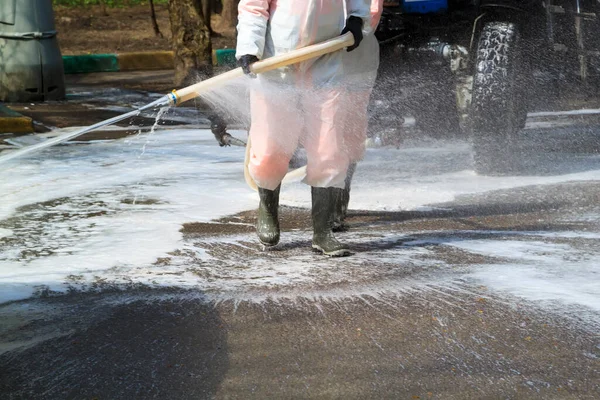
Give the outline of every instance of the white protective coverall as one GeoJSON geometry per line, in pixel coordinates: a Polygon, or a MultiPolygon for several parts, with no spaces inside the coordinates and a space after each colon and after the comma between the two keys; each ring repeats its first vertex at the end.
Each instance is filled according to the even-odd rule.
{"type": "Polygon", "coordinates": [[[368,107],[371,94],[376,81],[379,64],[379,44],[374,34],[381,17],[384,0],[371,0],[371,33],[365,36],[359,47],[353,51],[344,53],[343,60],[345,71],[345,94],[347,98],[345,110],[347,114],[344,120],[345,124],[345,140],[351,164],[360,161],[364,155],[368,124],[368,107]]]}
{"type": "MultiPolygon", "coordinates": [[[[304,182],[315,187],[334,187],[343,188],[350,157],[344,136],[344,120],[347,116],[344,89],[344,51],[335,53],[260,75],[251,89],[251,124],[250,133],[252,144],[249,166],[249,173],[260,188],[275,190],[287,172],[289,161],[300,141],[307,151],[307,174],[304,182]]],[[[343,28],[347,17],[354,16],[361,18],[364,24],[363,33],[368,35],[371,25],[370,0],[241,0],[239,6],[236,57],[255,54],[260,60],[338,36],[343,28]]]]}

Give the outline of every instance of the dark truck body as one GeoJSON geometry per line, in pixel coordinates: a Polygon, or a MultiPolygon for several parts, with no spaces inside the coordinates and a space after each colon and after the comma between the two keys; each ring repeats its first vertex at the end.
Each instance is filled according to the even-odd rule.
{"type": "Polygon", "coordinates": [[[416,118],[418,127],[430,134],[439,135],[461,131],[470,135],[474,142],[476,169],[481,173],[503,173],[508,169],[507,156],[516,154],[510,146],[511,140],[524,125],[530,102],[529,93],[535,93],[534,86],[544,85],[554,88],[571,88],[571,92],[586,93],[596,92],[600,84],[600,2],[595,0],[391,0],[385,2],[381,22],[376,33],[381,45],[381,81],[390,82],[400,75],[413,74],[421,83],[415,99],[407,100],[409,112],[416,118]],[[504,124],[502,120],[512,120],[511,124],[504,124]]]}

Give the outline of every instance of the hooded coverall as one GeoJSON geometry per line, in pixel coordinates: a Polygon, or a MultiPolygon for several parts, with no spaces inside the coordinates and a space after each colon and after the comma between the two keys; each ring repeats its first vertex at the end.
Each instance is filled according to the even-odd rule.
{"type": "MultiPolygon", "coordinates": [[[[252,144],[249,166],[250,174],[260,188],[275,190],[287,172],[289,161],[299,143],[303,144],[307,152],[307,174],[304,182],[314,187],[343,187],[350,159],[348,148],[344,137],[346,112],[345,105],[343,52],[338,52],[260,75],[251,90],[251,124],[250,133],[252,144]]],[[[365,31],[370,31],[371,23],[370,0],[241,0],[239,6],[236,56],[253,55],[261,59],[284,53],[338,36],[343,28],[347,15],[362,18],[365,31]]]]}

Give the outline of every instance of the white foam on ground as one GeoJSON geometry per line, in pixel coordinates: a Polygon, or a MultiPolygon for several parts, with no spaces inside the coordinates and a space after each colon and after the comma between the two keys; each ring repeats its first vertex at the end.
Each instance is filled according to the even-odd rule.
{"type": "Polygon", "coordinates": [[[174,200],[173,205],[178,208],[193,207],[185,213],[196,216],[197,220],[208,221],[216,215],[229,214],[232,207],[239,212],[253,202],[253,193],[247,190],[243,180],[243,166],[244,149],[232,147],[222,149],[215,145],[209,130],[185,131],[161,131],[151,135],[142,135],[105,143],[96,143],[80,146],[55,147],[35,156],[16,160],[9,170],[0,172],[0,219],[5,219],[21,206],[112,188],[125,187],[141,199],[157,194],[174,200]]]}
{"type": "Polygon", "coordinates": [[[458,281],[465,282],[468,287],[487,288],[489,293],[500,294],[506,298],[521,299],[532,302],[537,307],[551,313],[584,322],[586,327],[600,327],[600,255],[600,247],[598,243],[599,233],[573,231],[541,232],[471,231],[456,231],[452,236],[436,237],[434,231],[429,238],[404,242],[406,246],[454,247],[471,254],[491,258],[490,263],[468,266],[453,272],[458,281]],[[477,239],[482,236],[487,236],[486,239],[477,239]]]}
{"type": "MultiPolygon", "coordinates": [[[[472,168],[470,146],[464,143],[453,144],[448,143],[436,148],[418,148],[393,149],[385,148],[367,150],[365,160],[359,163],[352,185],[350,209],[391,211],[419,209],[426,205],[452,201],[459,196],[534,185],[543,185],[574,181],[600,180],[600,169],[570,174],[550,176],[510,176],[494,177],[477,175],[472,168]]],[[[303,184],[297,183],[284,188],[281,199],[284,204],[305,207],[310,206],[310,192],[303,184]]]]}
{"type": "Polygon", "coordinates": [[[555,308],[557,303],[584,307],[600,313],[600,261],[599,251],[587,253],[568,245],[535,241],[491,240],[473,240],[453,243],[451,245],[472,253],[505,259],[506,263],[478,266],[465,276],[498,291],[504,292],[555,308]]]}
{"type": "Polygon", "coordinates": [[[209,221],[216,217],[236,213],[256,206],[257,196],[244,184],[242,164],[245,150],[241,148],[218,148],[210,131],[166,131],[147,136],[132,137],[108,143],[56,147],[43,153],[15,161],[19,164],[0,173],[0,221],[12,216],[33,221],[21,229],[5,228],[0,233],[6,237],[13,229],[13,235],[27,235],[39,225],[41,229],[48,226],[48,231],[35,234],[36,238],[5,248],[0,253],[0,302],[28,297],[36,285],[46,285],[52,290],[65,290],[64,282],[67,275],[100,276],[112,267],[131,268],[143,265],[148,266],[177,247],[181,237],[180,230],[184,222],[209,221]],[[24,217],[21,207],[65,198],[62,204],[45,206],[24,217]],[[59,212],[75,215],[58,221],[45,221],[46,215],[51,216],[59,212]],[[24,257],[22,253],[40,253],[39,257],[24,257]]]}
{"type": "Polygon", "coordinates": [[[503,291],[536,302],[545,302],[549,306],[561,306],[555,302],[565,304],[583,306],[600,313],[600,286],[597,281],[589,278],[597,277],[600,271],[597,265],[588,264],[587,266],[577,263],[566,263],[531,267],[520,264],[505,264],[483,268],[468,276],[474,278],[497,291],[503,291]]]}
{"type": "MultiPolygon", "coordinates": [[[[495,290],[504,292],[536,302],[540,302],[552,307],[559,303],[586,307],[596,312],[600,312],[600,253],[598,248],[593,251],[583,251],[566,244],[549,243],[533,240],[526,241],[510,240],[471,240],[451,243],[450,245],[472,253],[504,259],[505,263],[478,266],[465,276],[471,278],[495,290]]],[[[574,238],[572,232],[555,233],[554,237],[574,238]]],[[[581,237],[588,238],[583,233],[581,237]]]]}
{"type": "MultiPolygon", "coordinates": [[[[229,282],[254,282],[258,285],[292,284],[299,280],[318,280],[322,277],[306,272],[307,265],[329,266],[333,282],[343,282],[347,275],[342,265],[357,265],[349,270],[359,273],[372,254],[359,255],[351,260],[327,262],[310,254],[289,260],[276,268],[266,259],[254,259],[248,266],[228,272],[229,277],[216,284],[186,270],[186,264],[161,266],[156,260],[186,246],[179,232],[183,223],[209,220],[257,207],[257,196],[244,184],[243,167],[244,148],[219,148],[208,130],[171,130],[104,143],[56,147],[30,157],[17,160],[18,165],[0,172],[0,224],[5,234],[0,233],[0,302],[28,297],[41,284],[51,290],[65,291],[65,280],[134,282],[218,290],[230,290],[229,282]],[[9,239],[15,243],[2,247],[2,242],[9,239]]],[[[368,151],[353,183],[351,207],[370,210],[426,209],[428,205],[454,200],[456,196],[529,185],[600,179],[600,170],[567,175],[546,177],[480,177],[472,171],[469,145],[447,143],[434,148],[377,149],[368,151]]],[[[311,190],[303,184],[291,184],[282,190],[282,204],[309,206],[311,190]]],[[[395,251],[385,248],[378,253],[379,261],[418,263],[422,249],[395,251]]],[[[193,247],[202,260],[208,261],[204,249],[193,247]]],[[[250,235],[241,239],[238,244],[252,239],[250,235]]],[[[243,263],[238,257],[230,265],[243,263]]],[[[368,268],[366,273],[380,273],[368,268]]],[[[395,237],[380,240],[399,240],[395,237]]]]}

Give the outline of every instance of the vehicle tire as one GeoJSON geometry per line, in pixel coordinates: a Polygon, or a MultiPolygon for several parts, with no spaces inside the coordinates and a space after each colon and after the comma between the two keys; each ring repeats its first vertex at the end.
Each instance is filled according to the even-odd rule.
{"type": "Polygon", "coordinates": [[[527,115],[527,107],[524,78],[526,74],[521,55],[521,43],[518,25],[507,22],[491,22],[484,25],[478,45],[475,66],[471,112],[471,122],[475,169],[478,174],[497,175],[508,174],[514,171],[519,159],[516,138],[518,132],[524,127],[527,115]]]}

